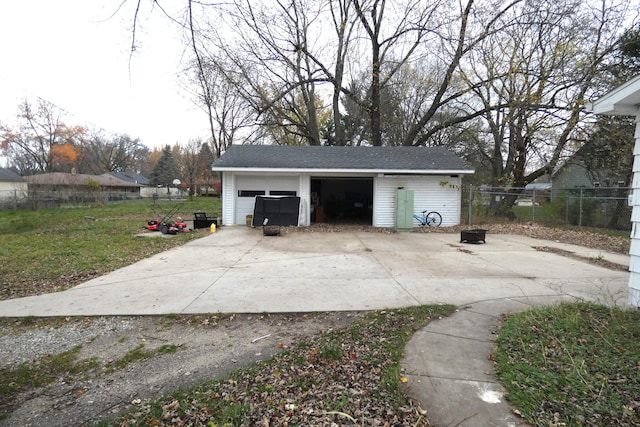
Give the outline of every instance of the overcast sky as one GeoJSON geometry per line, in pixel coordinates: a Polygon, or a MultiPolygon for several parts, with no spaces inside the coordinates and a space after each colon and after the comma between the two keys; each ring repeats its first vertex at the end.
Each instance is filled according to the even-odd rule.
{"type": "Polygon", "coordinates": [[[159,10],[150,10],[151,0],[144,0],[138,36],[138,49],[130,59],[131,31],[133,20],[133,8],[137,0],[128,0],[121,11],[112,17],[122,0],[22,0],[18,1],[1,1],[0,10],[0,122],[14,123],[19,102],[26,97],[33,102],[40,97],[61,107],[68,113],[65,119],[66,124],[89,124],[113,133],[125,133],[134,138],[139,138],[151,148],[179,142],[184,144],[191,138],[207,136],[205,115],[193,105],[190,94],[179,87],[177,75],[181,68],[183,49],[178,30],[162,17],[159,10]]]}

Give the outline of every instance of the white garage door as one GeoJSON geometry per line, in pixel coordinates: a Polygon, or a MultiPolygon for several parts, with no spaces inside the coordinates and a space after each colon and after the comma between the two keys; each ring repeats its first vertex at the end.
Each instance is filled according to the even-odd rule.
{"type": "Polygon", "coordinates": [[[245,224],[247,215],[252,215],[254,210],[255,200],[255,196],[261,195],[299,196],[299,180],[298,176],[282,177],[248,176],[238,176],[236,180],[235,224],[245,224]]]}

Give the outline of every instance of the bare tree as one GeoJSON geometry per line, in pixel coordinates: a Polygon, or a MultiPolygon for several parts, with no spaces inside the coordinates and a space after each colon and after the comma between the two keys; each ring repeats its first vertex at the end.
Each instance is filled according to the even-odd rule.
{"type": "Polygon", "coordinates": [[[191,139],[188,143],[180,147],[180,152],[177,158],[178,167],[180,171],[182,182],[188,185],[189,190],[188,191],[189,199],[192,200],[197,186],[198,186],[198,177],[200,173],[200,159],[199,154],[203,143],[201,140],[191,139]]]}
{"type": "Polygon", "coordinates": [[[396,9],[401,9],[400,13],[390,14],[386,5],[386,0],[353,0],[354,9],[371,45],[369,103],[366,107],[370,116],[371,136],[371,143],[375,146],[382,146],[381,99],[381,91],[393,77],[412,56],[423,40],[426,32],[427,25],[432,24],[431,19],[438,7],[438,1],[427,6],[422,1],[400,2],[395,4],[396,9]],[[385,25],[385,16],[392,16],[385,25]]]}
{"type": "MultiPolygon", "coordinates": [[[[333,126],[335,138],[335,143],[339,145],[345,145],[347,141],[345,130],[345,124],[342,118],[341,105],[341,96],[343,92],[346,69],[348,56],[350,52],[349,46],[350,46],[356,22],[352,17],[353,7],[351,0],[333,0],[329,2],[329,9],[331,13],[331,20],[335,34],[336,39],[335,56],[335,65],[333,74],[324,68],[326,74],[332,85],[331,110],[333,114],[333,126]]],[[[315,58],[311,57],[314,62],[316,62],[315,58]]]]}
{"type": "MultiPolygon", "coordinates": [[[[506,117],[523,118],[514,111],[538,112],[530,117],[560,118],[555,124],[569,124],[562,131],[548,123],[536,129],[530,125],[521,128],[525,141],[529,132],[552,143],[538,152],[549,156],[550,165],[557,164],[576,124],[582,119],[579,108],[569,109],[588,94],[611,34],[626,0],[604,0],[596,8],[595,0],[579,4],[574,0],[530,2],[526,0],[463,0],[452,7],[451,2],[407,0],[333,0],[326,2],[295,0],[252,1],[238,0],[211,4],[188,0],[189,17],[185,22],[195,60],[199,101],[209,116],[213,144],[217,155],[229,145],[221,139],[230,107],[215,110],[233,95],[243,98],[243,120],[275,143],[321,144],[326,136],[335,144],[358,144],[366,139],[374,145],[438,145],[445,134],[455,140],[465,122],[476,126],[476,120],[506,117]],[[509,70],[512,61],[534,61],[540,55],[561,61],[553,66],[538,58],[539,64],[519,65],[517,74],[509,70]],[[534,79],[544,82],[544,92],[553,103],[537,102],[534,79]],[[562,68],[563,78],[545,79],[550,66],[562,68]],[[520,96],[507,87],[531,91],[531,96],[520,96]],[[564,42],[576,47],[573,61],[568,47],[558,50],[564,42]],[[562,34],[572,27],[578,35],[574,40],[562,34]],[[351,120],[362,110],[369,119],[351,120]],[[330,109],[333,122],[330,126],[325,114],[330,109]],[[362,86],[362,76],[367,75],[368,83],[362,86]]],[[[507,176],[513,171],[525,171],[530,180],[548,167],[530,175],[531,157],[519,147],[502,160],[500,150],[486,151],[486,141],[482,141],[482,151],[496,168],[494,177],[507,176]]],[[[508,136],[515,138],[518,128],[508,129],[508,136]]],[[[473,139],[480,142],[477,132],[473,139]]]]}
{"type": "Polygon", "coordinates": [[[266,127],[280,126],[288,134],[301,136],[308,144],[315,145],[320,143],[317,113],[318,99],[315,86],[317,73],[312,63],[304,53],[305,47],[311,42],[308,31],[319,10],[308,11],[301,0],[276,1],[269,5],[241,0],[237,0],[219,8],[208,27],[192,34],[192,44],[198,52],[201,74],[216,75],[227,82],[229,89],[235,90],[254,111],[254,123],[266,127]],[[227,23],[222,36],[219,30],[223,23],[227,23]],[[206,67],[211,71],[205,72],[206,67]]]}
{"type": "Polygon", "coordinates": [[[14,165],[23,174],[52,172],[56,165],[56,157],[59,161],[62,156],[70,157],[64,153],[72,151],[71,155],[75,157],[76,137],[85,130],[80,127],[69,127],[63,122],[64,112],[52,103],[39,98],[35,106],[30,101],[26,99],[19,105],[17,117],[17,125],[13,127],[0,124],[0,144],[3,148],[14,165]]]}
{"type": "Polygon", "coordinates": [[[254,125],[254,115],[250,105],[237,87],[228,70],[233,68],[225,63],[225,59],[213,53],[216,46],[207,35],[205,30],[201,29],[194,16],[194,6],[193,1],[189,0],[188,17],[188,29],[190,48],[193,59],[188,69],[193,83],[196,87],[195,94],[196,104],[204,110],[207,116],[210,132],[211,143],[217,158],[231,145],[242,131],[245,138],[250,137],[251,131],[246,132],[254,125]]]}
{"type": "MultiPolygon", "coordinates": [[[[552,173],[572,146],[579,147],[584,137],[578,134],[578,125],[584,118],[584,100],[594,88],[594,82],[606,57],[615,47],[626,9],[623,3],[606,0],[586,2],[577,1],[540,1],[534,5],[525,3],[505,19],[514,24],[486,39],[467,69],[468,82],[483,108],[489,136],[492,143],[484,154],[492,163],[492,184],[522,187],[543,175],[552,173]]],[[[516,195],[507,198],[495,209],[508,213],[516,195]]]]}
{"type": "Polygon", "coordinates": [[[141,172],[141,164],[146,160],[145,158],[149,151],[138,138],[134,139],[125,134],[107,136],[104,132],[96,131],[93,134],[85,138],[81,147],[81,154],[82,162],[79,166],[79,171],[84,171],[96,174],[100,174],[106,172],[119,172],[131,170],[141,172]]]}

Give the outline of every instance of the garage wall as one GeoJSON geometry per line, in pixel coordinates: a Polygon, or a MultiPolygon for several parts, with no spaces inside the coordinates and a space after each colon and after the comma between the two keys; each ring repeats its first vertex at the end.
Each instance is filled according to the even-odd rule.
{"type": "MultiPolygon", "coordinates": [[[[372,225],[379,227],[395,227],[395,196],[397,187],[414,190],[414,210],[417,214],[423,210],[439,212],[443,218],[442,226],[451,226],[460,224],[461,212],[461,177],[441,176],[413,176],[409,175],[387,176],[379,175],[373,179],[373,214],[372,225]]],[[[238,198],[238,190],[255,191],[263,190],[269,196],[269,190],[295,191],[301,199],[300,225],[307,226],[310,222],[310,174],[262,176],[241,174],[224,171],[222,200],[223,206],[223,225],[246,225],[246,215],[253,214],[255,198],[238,198]]],[[[414,220],[414,226],[418,227],[418,222],[414,220]]]]}
{"type": "Polygon", "coordinates": [[[222,185],[221,189],[222,193],[221,195],[222,199],[222,221],[223,225],[229,225],[234,224],[235,200],[234,192],[235,184],[235,174],[228,172],[222,172],[222,185]]]}
{"type": "MultiPolygon", "coordinates": [[[[460,224],[461,212],[461,178],[448,176],[399,176],[378,176],[374,181],[374,202],[373,225],[379,227],[395,227],[395,203],[396,189],[400,186],[414,191],[414,213],[418,214],[424,210],[440,212],[443,219],[442,226],[451,226],[460,224]]],[[[414,218],[414,226],[418,227],[418,222],[414,218]]]]}
{"type": "Polygon", "coordinates": [[[309,174],[300,174],[299,179],[299,191],[298,195],[301,199],[300,201],[301,209],[300,216],[299,225],[304,226],[310,225],[310,211],[311,189],[311,179],[309,174]]]}
{"type": "MultiPolygon", "coordinates": [[[[255,203],[255,197],[240,197],[239,192],[243,191],[258,192],[263,191],[265,195],[270,195],[274,191],[294,191],[296,195],[301,196],[301,185],[302,177],[298,175],[275,175],[271,176],[261,175],[248,175],[229,172],[224,172],[223,183],[223,224],[228,225],[234,224],[241,225],[246,225],[246,216],[253,214],[255,203]]],[[[300,201],[303,205],[306,202],[300,201]]]]}

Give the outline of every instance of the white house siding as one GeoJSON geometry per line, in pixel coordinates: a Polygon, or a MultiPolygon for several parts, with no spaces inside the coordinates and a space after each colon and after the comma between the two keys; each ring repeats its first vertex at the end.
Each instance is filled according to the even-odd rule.
{"type": "Polygon", "coordinates": [[[255,197],[238,197],[239,191],[264,191],[264,195],[270,195],[270,191],[293,191],[300,196],[300,184],[302,177],[297,174],[289,175],[249,175],[225,172],[223,179],[223,223],[242,225],[246,224],[246,217],[253,214],[255,205],[255,197]]]}
{"type": "MultiPolygon", "coordinates": [[[[395,227],[395,202],[396,190],[400,187],[414,191],[414,213],[420,213],[424,210],[431,211],[436,211],[441,214],[443,221],[441,226],[451,226],[460,224],[461,210],[461,178],[449,176],[412,176],[408,175],[386,176],[377,176],[374,182],[374,202],[373,225],[379,227],[395,227]]],[[[418,222],[414,218],[414,226],[418,226],[418,222]]]]}
{"type": "Polygon", "coordinates": [[[0,202],[6,203],[11,202],[22,201],[28,197],[28,186],[27,182],[8,182],[0,181],[0,202]]]}
{"type": "Polygon", "coordinates": [[[634,306],[640,307],[640,116],[638,114],[636,123],[634,151],[633,178],[632,183],[632,203],[633,207],[632,214],[632,225],[630,255],[630,271],[628,303],[634,306]]]}

